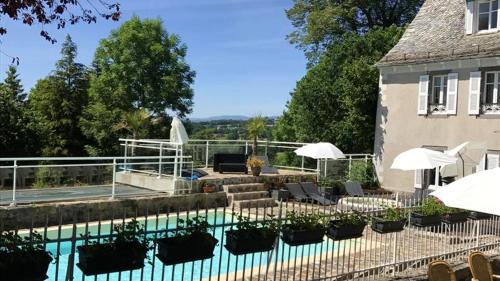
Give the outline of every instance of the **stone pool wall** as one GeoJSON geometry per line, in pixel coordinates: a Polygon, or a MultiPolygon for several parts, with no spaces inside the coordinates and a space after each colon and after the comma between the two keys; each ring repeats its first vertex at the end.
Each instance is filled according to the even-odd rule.
{"type": "Polygon", "coordinates": [[[107,199],[81,202],[52,203],[27,205],[15,207],[4,207],[0,208],[0,230],[23,229],[23,228],[53,226],[61,224],[78,223],[91,221],[128,218],[136,216],[153,215],[160,213],[172,212],[210,208],[227,206],[227,197],[225,192],[215,192],[217,193],[180,195],[172,196],[163,195],[112,200],[107,199]]]}

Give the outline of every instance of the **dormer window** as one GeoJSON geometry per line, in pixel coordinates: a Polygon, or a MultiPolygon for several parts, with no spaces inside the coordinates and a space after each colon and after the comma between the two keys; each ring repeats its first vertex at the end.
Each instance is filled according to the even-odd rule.
{"type": "Polygon", "coordinates": [[[467,35],[468,34],[490,32],[498,31],[499,17],[499,0],[467,0],[466,5],[467,7],[466,12],[465,27],[467,35]]]}
{"type": "Polygon", "coordinates": [[[478,21],[477,19],[478,26],[477,30],[480,32],[482,31],[495,30],[497,29],[498,19],[498,0],[480,0],[478,4],[478,21]]]}

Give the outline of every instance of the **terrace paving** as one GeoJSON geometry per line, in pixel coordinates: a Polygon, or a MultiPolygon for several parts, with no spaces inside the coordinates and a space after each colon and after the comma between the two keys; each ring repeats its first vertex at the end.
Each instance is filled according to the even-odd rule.
{"type": "MultiPolygon", "coordinates": [[[[16,200],[18,204],[28,204],[32,202],[42,203],[43,202],[68,201],[73,201],[87,199],[94,199],[110,197],[112,192],[112,185],[100,185],[98,186],[88,186],[72,187],[52,188],[30,189],[18,189],[16,192],[16,200]]],[[[123,198],[130,197],[162,194],[158,192],[126,185],[117,184],[115,188],[115,197],[123,198]]],[[[9,205],[12,201],[12,190],[2,190],[0,193],[0,205],[9,205]]]]}

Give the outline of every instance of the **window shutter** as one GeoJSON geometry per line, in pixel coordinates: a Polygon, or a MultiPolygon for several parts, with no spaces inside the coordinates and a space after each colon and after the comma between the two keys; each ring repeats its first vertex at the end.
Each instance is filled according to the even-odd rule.
{"type": "Polygon", "coordinates": [[[470,115],[478,115],[479,113],[480,101],[480,94],[481,76],[481,72],[471,72],[470,74],[469,87],[469,106],[468,111],[470,115]]]}
{"type": "Polygon", "coordinates": [[[466,6],[465,25],[466,34],[472,34],[474,29],[474,11],[475,1],[471,0],[469,0],[466,2],[466,6]]]}
{"type": "Polygon", "coordinates": [[[414,185],[415,188],[422,188],[422,170],[415,170],[415,174],[414,185]]]}
{"type": "Polygon", "coordinates": [[[418,114],[421,115],[426,115],[427,113],[428,100],[429,80],[429,75],[422,75],[419,80],[418,101],[418,114]]]}
{"type": "Polygon", "coordinates": [[[499,167],[499,165],[500,155],[496,154],[487,154],[487,169],[493,169],[499,167]]]}
{"type": "Polygon", "coordinates": [[[479,172],[485,170],[486,159],[486,155],[484,155],[481,159],[479,163],[476,167],[476,172],[479,172]]]}
{"type": "Polygon", "coordinates": [[[458,83],[458,73],[449,73],[448,75],[447,96],[447,102],[446,106],[447,114],[456,114],[457,107],[458,83]]]}

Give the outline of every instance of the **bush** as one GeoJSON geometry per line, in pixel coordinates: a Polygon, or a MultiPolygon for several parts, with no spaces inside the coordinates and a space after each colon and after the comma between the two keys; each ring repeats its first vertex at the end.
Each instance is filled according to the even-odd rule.
{"type": "Polygon", "coordinates": [[[352,163],[350,172],[347,176],[348,180],[353,181],[359,182],[363,188],[378,188],[379,186],[375,176],[374,175],[374,168],[371,161],[364,162],[366,161],[358,160],[360,161],[353,161],[352,163]]]}
{"type": "Polygon", "coordinates": [[[43,188],[60,186],[62,184],[62,180],[63,174],[60,168],[46,167],[39,167],[35,173],[35,180],[33,184],[34,189],[35,188],[43,188]]]}

